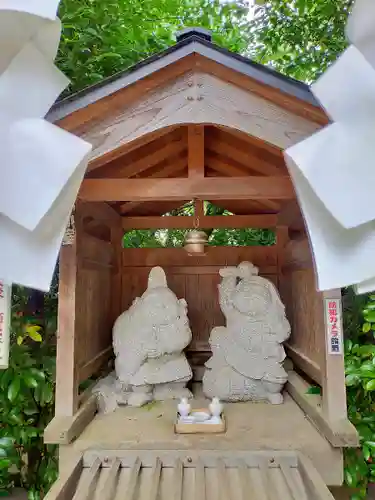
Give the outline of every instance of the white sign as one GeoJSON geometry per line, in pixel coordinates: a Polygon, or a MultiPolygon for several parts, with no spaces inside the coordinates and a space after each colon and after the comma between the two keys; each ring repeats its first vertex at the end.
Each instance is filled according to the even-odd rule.
{"type": "Polygon", "coordinates": [[[8,367],[9,355],[10,327],[11,313],[11,286],[6,283],[0,278],[0,369],[5,369],[8,367]]]}
{"type": "Polygon", "coordinates": [[[329,355],[342,355],[343,353],[342,317],[341,306],[341,299],[325,299],[325,312],[326,320],[328,351],[329,355]]]}

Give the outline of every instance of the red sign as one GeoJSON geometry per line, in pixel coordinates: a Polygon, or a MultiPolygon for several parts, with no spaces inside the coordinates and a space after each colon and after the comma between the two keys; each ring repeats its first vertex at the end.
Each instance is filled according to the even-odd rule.
{"type": "Polygon", "coordinates": [[[343,354],[342,322],[341,303],[341,299],[326,299],[325,302],[326,324],[327,331],[328,349],[328,354],[343,354]]]}

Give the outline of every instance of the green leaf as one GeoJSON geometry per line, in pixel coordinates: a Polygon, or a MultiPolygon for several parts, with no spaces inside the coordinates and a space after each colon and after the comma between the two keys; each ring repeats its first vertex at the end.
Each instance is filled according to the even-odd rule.
{"type": "Polygon", "coordinates": [[[375,368],[372,362],[370,363],[365,363],[361,365],[360,370],[366,377],[369,377],[374,376],[375,378],[375,368]]]}
{"type": "Polygon", "coordinates": [[[0,439],[0,448],[10,448],[14,446],[14,439],[11,437],[3,437],[1,438],[0,439]]]}
{"type": "Polygon", "coordinates": [[[367,462],[371,456],[371,452],[368,446],[367,445],[363,445],[362,449],[364,458],[367,462]]]}
{"type": "Polygon", "coordinates": [[[368,381],[365,387],[367,389],[365,390],[371,391],[375,391],[375,379],[368,381]]]}
{"type": "Polygon", "coordinates": [[[22,344],[24,339],[23,336],[19,335],[17,338],[17,344],[20,345],[22,344]]]}
{"type": "Polygon", "coordinates": [[[15,377],[9,386],[8,391],[8,397],[9,401],[14,402],[18,395],[20,390],[20,379],[17,377],[15,377]]]}
{"type": "Polygon", "coordinates": [[[358,384],[360,380],[360,378],[358,375],[354,374],[347,374],[345,378],[346,385],[349,387],[354,386],[358,384]]]}
{"type": "Polygon", "coordinates": [[[353,474],[352,473],[352,472],[347,469],[346,469],[344,473],[345,481],[345,482],[350,488],[354,486],[355,484],[355,479],[353,474]]]}
{"type": "Polygon", "coordinates": [[[11,460],[7,459],[0,459],[0,470],[3,469],[8,470],[9,468],[12,464],[11,460]]]}
{"type": "Polygon", "coordinates": [[[312,386],[307,389],[306,394],[321,394],[321,387],[317,386],[312,386]]]}
{"type": "Polygon", "coordinates": [[[375,311],[367,310],[365,316],[365,321],[369,323],[374,323],[375,321],[375,311]]]}
{"type": "Polygon", "coordinates": [[[362,330],[364,333],[368,333],[371,329],[371,324],[369,322],[365,322],[362,327],[362,330]]]}

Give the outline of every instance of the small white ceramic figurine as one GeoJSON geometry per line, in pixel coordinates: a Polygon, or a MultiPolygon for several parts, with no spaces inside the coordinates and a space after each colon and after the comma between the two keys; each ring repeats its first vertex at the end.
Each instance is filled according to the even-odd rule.
{"type": "Polygon", "coordinates": [[[211,413],[212,417],[211,420],[213,423],[217,423],[221,422],[221,415],[223,410],[223,406],[220,401],[218,397],[214,397],[209,405],[209,409],[211,413]]]}
{"type": "Polygon", "coordinates": [[[178,408],[178,412],[181,417],[185,417],[189,416],[191,408],[191,406],[189,403],[187,398],[181,398],[180,402],[177,407],[178,408]]]}

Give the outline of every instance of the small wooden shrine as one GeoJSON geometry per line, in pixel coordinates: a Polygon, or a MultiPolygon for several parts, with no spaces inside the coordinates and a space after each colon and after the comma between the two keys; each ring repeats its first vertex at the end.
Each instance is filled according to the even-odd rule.
{"type": "Polygon", "coordinates": [[[61,248],[56,398],[55,416],[45,432],[45,442],[60,444],[60,476],[47,499],[119,498],[152,500],[158,498],[223,498],[251,498],[331,499],[328,487],[343,483],[343,447],[358,446],[357,433],[347,418],[342,337],[341,291],[316,292],[314,263],[295,193],[283,159],[283,150],[324,126],[329,121],[306,86],[212,44],[209,33],[197,28],[180,33],[176,45],[159,55],[56,104],[48,119],[94,144],[91,160],[74,209],[73,237],[61,248]],[[286,346],[289,375],[283,405],[240,403],[226,405],[227,431],[221,435],[176,435],[173,430],[176,402],[156,404],[148,408],[122,408],[109,415],[97,415],[96,399],[88,391],[80,392],[80,384],[104,369],[112,359],[112,327],[116,318],[145,290],[148,273],[156,265],[164,267],[171,290],[186,299],[193,340],[186,353],[193,368],[197,395],[205,363],[209,355],[208,337],[212,327],[223,323],[217,298],[218,268],[250,261],[279,288],[293,332],[286,346]],[[162,216],[194,199],[200,228],[273,228],[277,238],[273,246],[209,247],[205,256],[189,256],[183,248],[121,248],[124,232],[138,228],[193,229],[197,217],[162,216]],[[209,216],[202,212],[204,199],[234,215],[209,216]],[[313,386],[322,388],[319,394],[308,389],[313,386]]]}

